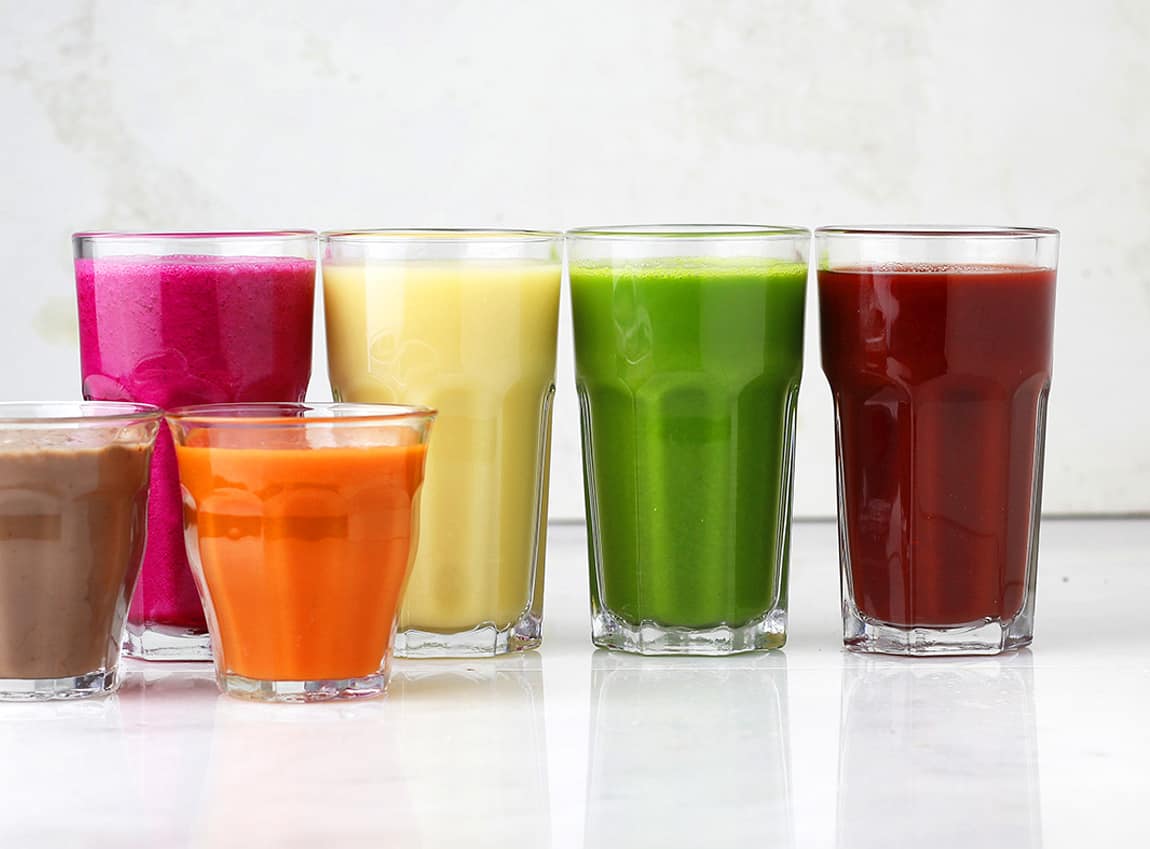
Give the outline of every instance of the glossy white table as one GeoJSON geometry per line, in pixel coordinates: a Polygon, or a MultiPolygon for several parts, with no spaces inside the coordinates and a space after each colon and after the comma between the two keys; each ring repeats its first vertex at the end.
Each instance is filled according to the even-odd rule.
{"type": "Polygon", "coordinates": [[[848,655],[839,648],[835,531],[830,523],[798,524],[793,547],[790,642],[784,652],[727,659],[637,658],[594,651],[587,636],[586,565],[582,526],[554,526],[550,544],[545,648],[496,662],[398,662],[388,698],[355,704],[255,705],[218,697],[207,666],[132,663],[121,694],[101,702],[0,706],[0,846],[7,847],[548,847],[836,847],[1028,849],[1032,847],[1134,847],[1150,845],[1150,521],[1047,521],[1043,530],[1036,645],[1031,651],[995,659],[889,660],[848,655]]]}

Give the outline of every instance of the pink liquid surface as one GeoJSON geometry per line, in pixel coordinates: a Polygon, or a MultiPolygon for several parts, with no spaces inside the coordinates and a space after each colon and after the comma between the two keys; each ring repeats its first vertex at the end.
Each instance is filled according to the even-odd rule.
{"type": "MultiPolygon", "coordinates": [[[[95,400],[128,400],[154,404],[168,409],[187,404],[303,400],[310,379],[315,261],[293,258],[190,256],[139,256],[75,260],[84,397],[95,400]]],[[[129,621],[202,630],[207,626],[184,549],[181,496],[173,444],[165,427],[157,440],[151,470],[147,543],[142,570],[129,613],[129,621]]]]}

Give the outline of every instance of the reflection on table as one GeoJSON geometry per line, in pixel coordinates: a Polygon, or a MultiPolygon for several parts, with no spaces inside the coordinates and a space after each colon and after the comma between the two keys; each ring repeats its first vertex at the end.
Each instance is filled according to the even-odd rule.
{"type": "Polygon", "coordinates": [[[4,814],[4,846],[69,846],[75,838],[77,812],[83,811],[85,833],[93,836],[89,846],[111,849],[119,843],[115,821],[122,813],[108,793],[108,784],[127,774],[131,756],[129,744],[122,734],[123,724],[121,707],[116,696],[86,701],[31,704],[5,703],[0,724],[0,747],[7,766],[0,772],[0,809],[4,814]],[[28,811],[36,811],[36,817],[29,822],[28,811]],[[19,770],[7,768],[9,764],[20,764],[19,770]]]}
{"type": "Polygon", "coordinates": [[[522,847],[545,849],[551,845],[548,779],[543,698],[543,660],[537,652],[529,652],[504,657],[469,660],[407,660],[397,665],[390,692],[392,729],[420,842],[403,845],[429,848],[466,845],[468,849],[522,847]]]}
{"type": "Polygon", "coordinates": [[[208,768],[208,752],[205,746],[190,744],[189,732],[200,732],[204,740],[214,717],[212,708],[219,696],[212,665],[208,663],[157,663],[128,660],[128,671],[119,695],[126,739],[130,746],[128,769],[116,778],[122,793],[128,798],[135,799],[130,816],[134,834],[150,834],[152,846],[185,847],[189,845],[189,836],[199,816],[208,768]],[[139,823],[148,821],[154,822],[154,829],[139,830],[139,823]]]}
{"type": "Polygon", "coordinates": [[[125,679],[118,696],[73,702],[5,704],[0,717],[0,750],[8,767],[0,771],[0,821],[4,822],[3,846],[73,846],[119,849],[129,846],[186,847],[188,831],[197,814],[206,771],[206,753],[188,746],[177,732],[190,726],[188,705],[214,701],[217,691],[208,666],[178,665],[178,673],[159,665],[126,661],[125,679]],[[132,839],[125,840],[126,823],[132,839]]]}
{"type": "Polygon", "coordinates": [[[335,702],[302,706],[247,703],[222,696],[217,703],[204,815],[197,832],[197,847],[324,845],[430,847],[454,845],[547,847],[549,840],[549,818],[543,725],[541,659],[534,654],[478,662],[410,661],[395,664],[387,698],[354,702],[335,702]]]}
{"type": "Polygon", "coordinates": [[[999,846],[1014,849],[1036,849],[1042,845],[1032,662],[1029,651],[993,658],[890,660],[854,655],[844,658],[837,829],[839,849],[886,849],[915,846],[948,847],[999,846]]]}
{"type": "Polygon", "coordinates": [[[782,849],[793,845],[789,788],[786,659],[782,652],[721,658],[630,656],[597,650],[592,665],[591,743],[587,798],[586,849],[657,846],[666,849],[677,847],[761,846],[782,849]]]}
{"type": "Polygon", "coordinates": [[[214,849],[225,847],[319,845],[339,834],[353,840],[409,839],[416,833],[403,783],[395,781],[392,766],[397,756],[386,703],[380,700],[302,705],[255,703],[219,696],[211,741],[208,786],[193,846],[214,849]]]}

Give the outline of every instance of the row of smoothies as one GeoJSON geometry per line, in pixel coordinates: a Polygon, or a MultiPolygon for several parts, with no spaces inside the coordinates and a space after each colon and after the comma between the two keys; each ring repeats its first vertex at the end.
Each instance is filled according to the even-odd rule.
{"type": "MultiPolygon", "coordinates": [[[[789,536],[810,232],[793,226],[603,226],[570,231],[462,230],[283,231],[220,233],[80,233],[73,238],[84,402],[0,404],[0,699],[73,698],[114,690],[121,653],[151,661],[212,659],[223,691],[256,700],[305,701],[376,695],[385,690],[390,657],[488,657],[541,645],[548,478],[560,291],[565,267],[570,288],[583,442],[593,643],[626,653],[714,655],[779,648],[786,640],[789,536]],[[307,403],[319,254],[332,403],[307,403]]],[[[991,654],[1027,645],[1032,640],[1045,414],[1051,374],[1058,231],[1042,228],[826,227],[814,234],[823,368],[835,399],[844,643],[854,650],[900,654],[991,654]]]]}

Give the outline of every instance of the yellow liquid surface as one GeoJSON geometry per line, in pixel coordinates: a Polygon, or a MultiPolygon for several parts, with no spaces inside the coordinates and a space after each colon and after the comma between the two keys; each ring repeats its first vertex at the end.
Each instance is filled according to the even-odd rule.
{"type": "Polygon", "coordinates": [[[541,613],[549,442],[561,272],[560,264],[537,262],[447,263],[413,262],[324,266],[323,273],[329,365],[334,397],[343,401],[424,404],[439,410],[430,441],[422,499],[418,551],[401,606],[398,627],[453,634],[488,622],[505,629],[529,610],[541,613]]]}

